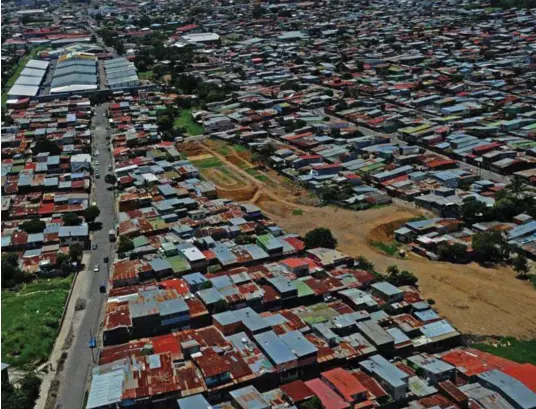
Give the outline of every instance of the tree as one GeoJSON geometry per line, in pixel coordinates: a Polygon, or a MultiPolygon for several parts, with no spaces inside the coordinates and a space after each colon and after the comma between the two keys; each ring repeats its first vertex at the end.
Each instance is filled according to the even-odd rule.
{"type": "Polygon", "coordinates": [[[505,248],[505,239],[500,232],[493,232],[491,233],[476,233],[472,238],[472,246],[475,258],[477,261],[484,262],[495,263],[503,260],[504,256],[504,252],[501,250],[505,248]]]}
{"type": "Polygon", "coordinates": [[[84,218],[87,223],[93,223],[97,218],[100,214],[100,210],[97,206],[93,205],[88,207],[83,211],[83,214],[84,218]]]}
{"type": "Polygon", "coordinates": [[[471,225],[478,222],[487,221],[492,217],[490,210],[485,203],[472,197],[466,200],[465,200],[461,207],[461,216],[464,221],[469,225],[471,225]]]}
{"type": "Polygon", "coordinates": [[[35,145],[32,150],[33,154],[36,155],[40,153],[49,153],[52,155],[59,155],[63,152],[62,151],[61,147],[55,142],[51,140],[47,139],[44,139],[37,141],[35,145]]]}
{"type": "Polygon", "coordinates": [[[115,176],[112,174],[107,174],[105,177],[105,182],[113,185],[115,184],[117,180],[115,176]]]}
{"type": "Polygon", "coordinates": [[[406,270],[400,271],[397,265],[391,265],[386,269],[387,275],[386,280],[390,283],[395,286],[402,286],[406,285],[415,286],[417,285],[418,279],[414,274],[406,270]]]}
{"type": "Polygon", "coordinates": [[[523,278],[523,279],[527,278],[531,268],[526,257],[521,254],[518,254],[513,260],[512,262],[514,271],[516,272],[519,278],[523,278]]]}
{"type": "Polygon", "coordinates": [[[66,226],[76,226],[81,224],[83,219],[76,214],[71,212],[68,213],[64,214],[62,218],[63,221],[66,226]]]}
{"type": "Polygon", "coordinates": [[[78,262],[82,259],[83,251],[83,247],[78,243],[74,243],[69,246],[69,257],[72,263],[73,262],[78,262]]]}
{"type": "Polygon", "coordinates": [[[19,264],[19,256],[15,253],[8,253],[2,255],[1,262],[1,284],[2,288],[8,288],[13,287],[26,281],[30,278],[20,269],[19,264]]]}
{"type": "Polygon", "coordinates": [[[316,228],[308,232],[305,236],[305,244],[307,249],[313,249],[311,248],[321,247],[326,248],[335,249],[337,245],[337,239],[333,235],[330,229],[321,227],[320,228],[316,228]]]}
{"type": "Polygon", "coordinates": [[[41,380],[35,373],[31,372],[25,375],[20,382],[20,388],[14,388],[6,378],[2,377],[2,400],[1,398],[3,408],[8,409],[31,408],[35,406],[35,402],[39,395],[41,380]]]}
{"type": "Polygon", "coordinates": [[[509,186],[506,188],[515,196],[513,197],[519,198],[523,195],[526,190],[526,184],[524,180],[519,176],[518,175],[514,175],[509,186]]]}
{"type": "Polygon", "coordinates": [[[29,234],[39,233],[43,232],[46,227],[46,223],[42,221],[39,219],[31,219],[20,224],[19,228],[29,234]]]}
{"type": "Polygon", "coordinates": [[[357,268],[371,272],[375,272],[375,268],[374,264],[364,257],[363,256],[359,256],[356,260],[357,264],[356,265],[357,268]]]}
{"type": "Polygon", "coordinates": [[[463,261],[466,257],[467,253],[467,246],[460,243],[456,243],[452,244],[452,245],[446,242],[444,242],[438,245],[437,252],[439,259],[449,261],[454,263],[463,261]]]}
{"type": "Polygon", "coordinates": [[[119,55],[123,55],[125,52],[125,47],[122,41],[118,39],[115,42],[114,47],[119,55]]]}
{"type": "Polygon", "coordinates": [[[168,114],[162,114],[158,116],[157,124],[160,131],[169,131],[173,129],[173,125],[174,119],[168,114]]]}
{"type": "Polygon", "coordinates": [[[213,287],[213,285],[212,281],[208,280],[200,284],[199,289],[201,290],[205,289],[209,289],[213,287]]]}
{"type": "Polygon", "coordinates": [[[227,311],[228,307],[228,302],[224,299],[219,299],[213,306],[213,313],[217,313],[227,311]]]}
{"type": "Polygon", "coordinates": [[[126,253],[133,250],[134,249],[134,245],[132,240],[125,236],[120,236],[118,246],[118,252],[121,253],[126,253]]]}

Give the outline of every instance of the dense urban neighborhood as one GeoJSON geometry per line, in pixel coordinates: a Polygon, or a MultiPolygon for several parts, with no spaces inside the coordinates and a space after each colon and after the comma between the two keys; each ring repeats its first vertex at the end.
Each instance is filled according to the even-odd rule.
{"type": "Polygon", "coordinates": [[[159,408],[180,409],[536,409],[536,4],[531,0],[456,0],[434,1],[387,0],[278,2],[244,1],[55,1],[20,0],[2,3],[1,213],[2,404],[7,408],[67,409],[159,408]]]}

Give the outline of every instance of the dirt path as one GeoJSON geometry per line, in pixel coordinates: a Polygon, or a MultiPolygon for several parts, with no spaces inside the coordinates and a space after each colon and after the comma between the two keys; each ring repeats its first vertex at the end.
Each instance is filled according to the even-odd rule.
{"type": "Polygon", "coordinates": [[[268,184],[257,179],[235,164],[239,160],[249,165],[254,166],[232,149],[233,162],[205,143],[201,149],[214,155],[227,167],[247,182],[251,193],[248,197],[240,199],[256,204],[270,217],[288,231],[302,235],[313,228],[321,226],[330,228],[338,240],[340,251],[353,256],[364,256],[375,264],[378,271],[385,271],[389,265],[396,264],[402,269],[412,271],[418,276],[420,288],[425,298],[433,298],[440,314],[446,317],[461,331],[480,335],[507,335],[519,337],[536,337],[536,292],[530,283],[517,280],[513,271],[507,267],[485,268],[476,264],[460,265],[433,261],[413,255],[403,259],[388,256],[370,245],[367,239],[386,240],[376,233],[378,227],[388,223],[393,223],[423,215],[423,211],[406,206],[394,205],[357,212],[334,207],[317,207],[297,203],[307,192],[295,193],[286,188],[280,178],[271,172],[260,172],[276,182],[268,184]],[[300,215],[294,213],[298,209],[304,213],[300,215]]]}

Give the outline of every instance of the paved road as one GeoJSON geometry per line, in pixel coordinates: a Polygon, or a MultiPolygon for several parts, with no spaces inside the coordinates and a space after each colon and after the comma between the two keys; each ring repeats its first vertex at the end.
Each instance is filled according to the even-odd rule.
{"type": "MultiPolygon", "coordinates": [[[[90,337],[98,333],[101,317],[102,306],[104,301],[104,295],[99,293],[99,286],[107,281],[108,273],[108,266],[103,263],[103,257],[112,255],[112,247],[108,239],[108,230],[115,227],[115,210],[113,192],[107,190],[108,186],[104,181],[104,177],[108,171],[108,166],[111,162],[111,154],[107,144],[106,135],[107,137],[106,103],[97,107],[93,122],[95,126],[94,137],[94,148],[98,148],[99,154],[98,158],[101,178],[94,180],[94,198],[101,211],[98,221],[102,222],[102,229],[94,233],[92,243],[99,247],[91,253],[87,274],[92,275],[87,281],[85,292],[85,297],[87,301],[86,309],[78,314],[84,314],[79,319],[80,324],[74,327],[75,338],[68,354],[64,369],[61,375],[61,382],[57,400],[56,409],[79,409],[83,405],[87,379],[93,363],[91,350],[87,347],[90,337]],[[100,268],[100,272],[93,272],[93,267],[98,264],[100,268]]],[[[93,354],[97,356],[97,350],[93,354]]]]}

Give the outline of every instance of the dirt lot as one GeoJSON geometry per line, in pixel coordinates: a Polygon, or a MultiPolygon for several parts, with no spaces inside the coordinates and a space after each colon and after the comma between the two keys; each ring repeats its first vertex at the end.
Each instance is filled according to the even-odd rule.
{"type": "Polygon", "coordinates": [[[513,271],[506,267],[484,268],[474,263],[467,265],[458,265],[440,262],[434,262],[411,254],[405,259],[390,257],[368,244],[370,240],[378,241],[390,239],[389,234],[401,221],[421,216],[422,212],[416,209],[391,206],[356,212],[333,207],[313,207],[314,200],[309,193],[297,187],[272,171],[258,171],[271,179],[268,183],[259,180],[243,169],[252,166],[242,154],[238,155],[231,149],[225,156],[217,152],[212,145],[196,148],[195,153],[210,153],[222,161],[227,169],[237,178],[247,184],[236,197],[231,189],[227,197],[224,188],[220,191],[221,196],[253,202],[288,231],[303,234],[315,227],[321,226],[330,228],[339,241],[339,250],[353,256],[362,255],[374,263],[378,271],[383,271],[391,264],[396,264],[402,269],[410,270],[418,276],[420,288],[426,298],[433,298],[440,313],[449,319],[462,332],[483,335],[506,335],[520,337],[536,337],[536,292],[530,283],[517,280],[513,271]],[[227,159],[233,155],[232,163],[227,159]]]}

